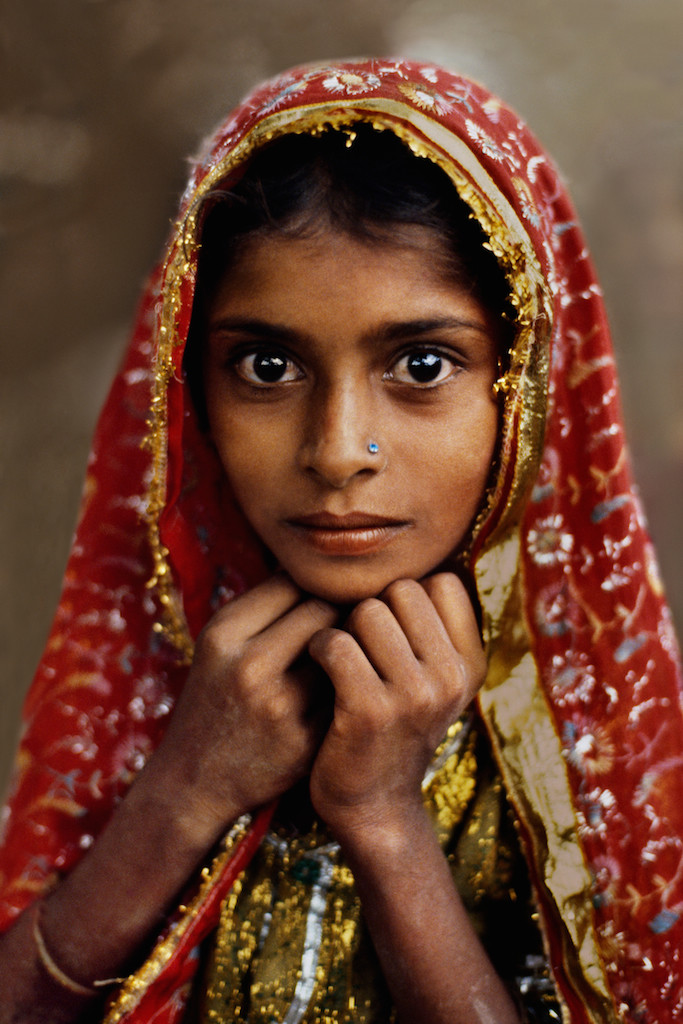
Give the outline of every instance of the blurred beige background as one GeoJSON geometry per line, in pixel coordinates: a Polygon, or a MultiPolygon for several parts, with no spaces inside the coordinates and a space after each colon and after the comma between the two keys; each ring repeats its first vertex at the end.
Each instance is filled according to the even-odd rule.
{"type": "Polygon", "coordinates": [[[34,671],[58,597],[92,426],[125,338],[143,276],[159,252],[185,173],[184,158],[222,115],[259,79],[295,63],[329,57],[391,53],[437,61],[479,78],[520,110],[562,167],[580,212],[605,290],[622,374],[627,424],[642,492],[680,634],[683,619],[683,347],[680,342],[683,307],[683,2],[672,0],[266,0],[4,0],[0,25],[2,96],[0,100],[0,291],[2,353],[0,446],[2,550],[0,787],[16,740],[21,699],[34,671]]]}

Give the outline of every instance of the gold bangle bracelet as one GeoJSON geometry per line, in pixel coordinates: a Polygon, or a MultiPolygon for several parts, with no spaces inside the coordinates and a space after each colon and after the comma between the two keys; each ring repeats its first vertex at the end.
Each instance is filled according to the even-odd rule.
{"type": "Polygon", "coordinates": [[[92,998],[96,993],[95,989],[83,985],[66,975],[55,962],[48,950],[40,928],[39,919],[40,908],[41,904],[37,903],[33,918],[33,936],[40,963],[49,977],[61,987],[70,993],[84,997],[86,996],[92,998]]]}

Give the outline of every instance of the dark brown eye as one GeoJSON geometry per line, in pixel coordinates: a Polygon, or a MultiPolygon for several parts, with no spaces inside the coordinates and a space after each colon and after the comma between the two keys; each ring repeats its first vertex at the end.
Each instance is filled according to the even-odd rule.
{"type": "Polygon", "coordinates": [[[443,360],[438,354],[431,352],[410,355],[406,360],[406,367],[409,373],[417,382],[422,383],[432,382],[440,375],[442,368],[443,360]]]}
{"type": "Polygon", "coordinates": [[[448,378],[455,371],[455,364],[453,360],[438,351],[426,349],[412,351],[401,356],[385,376],[389,379],[401,383],[417,385],[428,385],[438,383],[448,378]]]}
{"type": "Polygon", "coordinates": [[[284,383],[299,379],[301,375],[299,368],[284,353],[273,350],[261,350],[241,356],[235,363],[235,369],[239,376],[251,383],[264,385],[284,383]]]}

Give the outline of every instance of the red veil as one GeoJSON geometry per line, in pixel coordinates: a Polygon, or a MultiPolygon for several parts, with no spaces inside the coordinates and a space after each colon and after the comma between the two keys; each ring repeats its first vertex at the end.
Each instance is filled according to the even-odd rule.
{"type": "MultiPolygon", "coordinates": [[[[433,66],[389,59],[297,68],[261,86],[225,121],[195,165],[165,259],[147,287],[132,341],[97,427],[79,523],[51,636],[25,705],[24,729],[7,812],[0,863],[0,925],[5,928],[84,854],[162,735],[185,676],[192,640],[215,609],[265,576],[261,547],[232,501],[217,463],[195,420],[180,365],[192,306],[200,199],[218,182],[237,174],[254,149],[287,132],[316,132],[326,125],[351,128],[359,120],[396,133],[418,154],[439,163],[483,227],[509,281],[519,324],[507,374],[498,478],[475,526],[470,559],[483,611],[490,672],[479,701],[498,764],[517,814],[553,971],[567,1022],[683,1020],[683,840],[681,679],[675,639],[627,461],[613,359],[600,291],[572,206],[550,160],[517,116],[478,85],[433,66]]],[[[263,814],[253,822],[241,821],[140,972],[121,988],[108,1020],[176,1021],[182,1013],[185,987],[196,966],[195,944],[215,924],[218,904],[266,828],[263,814]]]]}

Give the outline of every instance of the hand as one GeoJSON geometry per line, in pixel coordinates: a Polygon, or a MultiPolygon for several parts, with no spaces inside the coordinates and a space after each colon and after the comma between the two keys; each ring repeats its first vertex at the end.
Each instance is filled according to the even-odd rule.
{"type": "Polygon", "coordinates": [[[472,701],[483,681],[487,667],[475,616],[465,588],[455,575],[442,573],[422,581],[401,580],[391,584],[378,599],[363,600],[352,612],[344,629],[325,628],[313,636],[308,650],[332,680],[335,691],[334,719],[312,767],[311,796],[315,809],[341,839],[368,831],[404,829],[407,821],[422,813],[421,782],[434,751],[449,726],[472,701]]]}
{"type": "Polygon", "coordinates": [[[303,600],[300,590],[285,576],[276,576],[220,610],[209,622],[198,639],[193,664],[165,738],[149,764],[149,785],[170,784],[180,788],[177,801],[182,801],[195,827],[217,833],[239,814],[266,803],[288,789],[308,772],[329,720],[329,708],[319,696],[329,692],[329,683],[306,654],[307,644],[317,631],[332,624],[339,613],[334,607],[316,599],[303,600]]]}

